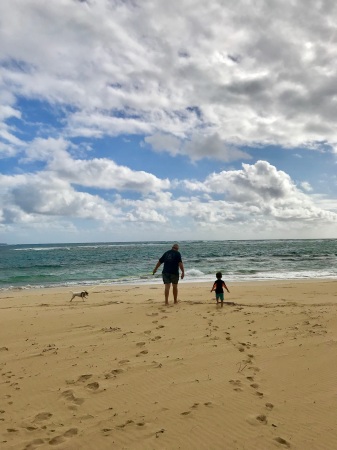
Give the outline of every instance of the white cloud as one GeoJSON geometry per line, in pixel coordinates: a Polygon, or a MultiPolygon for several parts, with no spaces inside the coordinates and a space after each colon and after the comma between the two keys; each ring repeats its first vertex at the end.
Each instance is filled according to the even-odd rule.
{"type": "Polygon", "coordinates": [[[228,162],[244,159],[251,159],[251,156],[238,148],[233,144],[226,144],[226,142],[221,139],[217,133],[206,136],[201,136],[197,134],[193,135],[191,140],[184,145],[183,149],[183,153],[189,156],[194,160],[198,160],[203,158],[216,159],[228,162]]]}
{"type": "Polygon", "coordinates": [[[162,180],[155,176],[144,171],[134,171],[125,166],[118,165],[112,161],[104,158],[95,158],[91,160],[75,160],[65,157],[59,160],[54,160],[49,166],[51,170],[58,174],[59,178],[67,179],[71,182],[82,186],[93,187],[98,187],[104,189],[114,189],[122,191],[133,190],[139,192],[146,193],[154,191],[158,189],[165,189],[169,188],[170,184],[168,180],[162,180]]]}
{"type": "Polygon", "coordinates": [[[151,146],[153,150],[159,152],[166,151],[173,156],[175,156],[180,153],[181,141],[176,137],[172,135],[165,133],[157,133],[151,136],[145,137],[144,141],[151,146]]]}
{"type": "Polygon", "coordinates": [[[138,209],[136,209],[131,212],[127,213],[126,216],[127,221],[135,222],[140,223],[144,222],[165,223],[168,221],[163,215],[154,210],[149,210],[142,208],[138,209]]]}
{"type": "Polygon", "coordinates": [[[26,213],[46,215],[89,217],[98,220],[106,220],[109,215],[127,211],[126,220],[167,221],[171,217],[192,217],[199,222],[213,222],[227,220],[240,220],[244,217],[249,220],[250,215],[272,217],[279,220],[319,220],[333,221],[337,219],[337,214],[315,207],[312,199],[297,188],[289,176],[265,161],[259,161],[253,165],[243,164],[243,170],[224,171],[210,175],[202,182],[195,182],[186,180],[181,182],[188,190],[201,193],[201,196],[187,197],[175,197],[173,193],[168,191],[170,184],[144,172],[132,172],[127,168],[118,166],[112,161],[102,159],[89,161],[73,160],[63,149],[65,142],[50,141],[56,147],[57,142],[60,146],[54,155],[58,156],[50,162],[47,170],[33,175],[2,176],[0,180],[4,194],[2,201],[6,209],[6,204],[14,205],[26,213]],[[85,186],[98,186],[102,188],[125,190],[134,189],[147,195],[143,198],[133,200],[117,197],[114,205],[96,196],[74,190],[73,183],[85,186]],[[222,200],[216,199],[220,195],[224,196],[222,200]],[[203,193],[207,194],[206,200],[203,193]]]}
{"type": "Polygon", "coordinates": [[[337,221],[337,217],[336,213],[332,212],[316,207],[312,199],[299,190],[289,176],[289,175],[282,171],[278,171],[274,166],[265,161],[258,161],[255,165],[242,164],[243,170],[227,171],[223,171],[219,173],[214,173],[207,177],[204,182],[185,181],[185,186],[192,191],[206,192],[210,194],[223,194],[227,201],[232,203],[233,213],[236,209],[241,215],[247,207],[247,221],[251,214],[263,217],[272,217],[278,220],[324,220],[328,222],[333,222],[337,221]]]}
{"type": "Polygon", "coordinates": [[[49,138],[45,139],[41,138],[37,138],[30,142],[26,145],[24,151],[24,155],[21,159],[21,163],[26,163],[34,161],[42,161],[46,162],[60,159],[64,158],[68,158],[67,150],[70,146],[70,143],[61,138],[59,139],[49,138]]]}
{"type": "Polygon", "coordinates": [[[228,144],[220,138],[217,133],[210,135],[203,135],[199,132],[194,132],[188,140],[183,141],[172,135],[160,133],[144,138],[144,141],[152,146],[153,150],[160,152],[161,151],[165,151],[174,156],[181,154],[188,156],[192,160],[197,161],[205,158],[212,159],[217,159],[226,162],[235,161],[241,159],[251,159],[251,156],[247,153],[241,150],[235,144],[228,144]]]}
{"type": "Polygon", "coordinates": [[[52,217],[81,218],[88,218],[99,221],[108,221],[112,220],[120,215],[120,211],[112,205],[97,196],[75,191],[69,184],[59,179],[53,178],[47,173],[43,174],[18,176],[0,176],[0,183],[3,193],[1,200],[4,221],[8,223],[21,223],[36,222],[40,220],[48,221],[52,222],[52,217]]]}
{"type": "Polygon", "coordinates": [[[0,142],[0,159],[5,158],[11,157],[15,156],[18,152],[18,150],[16,146],[14,145],[10,145],[0,142]]]}
{"type": "Polygon", "coordinates": [[[303,181],[305,182],[301,182],[300,185],[303,190],[307,192],[309,192],[313,191],[313,189],[309,182],[303,181]]]}
{"type": "Polygon", "coordinates": [[[203,182],[181,181],[188,189],[194,191],[194,195],[184,197],[168,190],[158,190],[136,199],[126,198],[119,195],[108,201],[96,195],[76,191],[67,179],[48,171],[39,173],[13,176],[1,176],[0,217],[2,225],[31,226],[50,223],[54,225],[64,222],[66,227],[69,220],[77,219],[90,220],[99,224],[116,224],[129,230],[130,224],[142,227],[142,233],[146,234],[144,227],[147,223],[147,237],[158,235],[158,231],[152,231],[152,224],[165,224],[165,230],[177,231],[181,227],[186,231],[185,239],[189,238],[187,231],[192,226],[194,235],[203,236],[204,230],[208,229],[208,237],[220,238],[227,229],[233,239],[240,231],[245,233],[246,238],[255,238],[261,235],[275,237],[276,233],[288,235],[290,228],[301,237],[301,230],[306,229],[310,234],[310,224],[316,223],[322,230],[337,222],[337,213],[323,208],[331,205],[301,192],[286,173],[278,170],[265,161],[260,161],[254,165],[243,164],[243,170],[225,171],[208,176],[203,182]]]}
{"type": "Polygon", "coordinates": [[[96,158],[87,160],[81,159],[73,159],[67,150],[74,147],[71,143],[61,139],[48,138],[48,139],[37,138],[27,146],[22,162],[29,162],[34,160],[47,162],[47,169],[52,176],[61,180],[65,180],[70,183],[88,187],[96,187],[104,189],[128,190],[132,190],[144,193],[169,188],[171,183],[166,179],[162,180],[152,174],[142,171],[134,171],[125,166],[118,165],[112,160],[105,158],[96,158]]]}
{"type": "MultiPolygon", "coordinates": [[[[11,127],[6,124],[6,121],[10,118],[21,118],[21,113],[17,110],[8,105],[0,105],[0,138],[6,143],[0,143],[0,158],[4,156],[12,156],[16,154],[15,145],[18,146],[22,144],[21,140],[16,137],[15,134],[16,130],[13,126],[11,127]]],[[[1,94],[0,99],[1,101],[1,94]]]]}
{"type": "Polygon", "coordinates": [[[66,0],[57,3],[34,0],[14,0],[0,4],[0,60],[5,62],[0,71],[0,80],[13,99],[17,94],[75,108],[68,115],[68,133],[72,135],[97,136],[104,134],[141,133],[149,134],[166,133],[191,141],[180,150],[195,160],[204,157],[203,147],[197,144],[199,137],[207,142],[217,135],[224,151],[213,150],[212,157],[225,160],[244,157],[236,145],[277,144],[292,147],[300,145],[314,148],[317,141],[335,146],[337,136],[334,121],[337,110],[335,96],[336,30],[331,18],[337,11],[336,5],[330,1],[308,4],[296,0],[286,8],[274,2],[262,1],[258,3],[243,0],[227,5],[217,0],[209,4],[199,0],[193,1],[193,8],[188,0],[172,0],[169,7],[166,1],[121,2],[104,0],[85,2],[66,0]]]}

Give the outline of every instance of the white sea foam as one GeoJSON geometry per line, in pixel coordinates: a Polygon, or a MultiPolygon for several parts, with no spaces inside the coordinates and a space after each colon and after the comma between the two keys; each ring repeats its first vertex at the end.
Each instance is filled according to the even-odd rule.
{"type": "Polygon", "coordinates": [[[205,273],[200,270],[192,268],[193,269],[190,269],[186,270],[185,275],[189,277],[197,277],[201,278],[205,276],[205,273]]]}

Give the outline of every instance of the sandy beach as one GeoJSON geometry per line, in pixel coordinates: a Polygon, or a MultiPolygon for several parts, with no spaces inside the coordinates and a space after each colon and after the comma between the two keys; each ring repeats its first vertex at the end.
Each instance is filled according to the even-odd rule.
{"type": "Polygon", "coordinates": [[[222,308],[216,307],[210,284],[182,282],[179,286],[179,305],[164,307],[163,285],[96,287],[88,288],[89,297],[86,301],[76,298],[70,303],[69,289],[10,291],[0,293],[0,449],[5,450],[41,450],[55,448],[62,450],[105,449],[209,449],[268,450],[273,449],[332,450],[337,448],[336,418],[337,402],[336,374],[337,366],[337,281],[310,281],[227,283],[231,293],[225,296],[228,303],[222,308]]]}

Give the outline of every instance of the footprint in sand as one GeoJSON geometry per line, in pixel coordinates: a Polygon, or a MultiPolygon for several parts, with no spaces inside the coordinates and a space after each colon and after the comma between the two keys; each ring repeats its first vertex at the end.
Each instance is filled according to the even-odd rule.
{"type": "Polygon", "coordinates": [[[88,384],[87,385],[86,387],[91,390],[95,391],[95,390],[99,389],[99,383],[97,382],[93,382],[88,384]]]}
{"type": "Polygon", "coordinates": [[[248,423],[254,426],[257,426],[259,423],[262,424],[266,425],[267,423],[267,419],[266,415],[262,414],[260,414],[256,416],[248,416],[246,420],[247,420],[248,423]]]}
{"type": "Polygon", "coordinates": [[[145,342],[139,342],[135,345],[139,347],[146,345],[145,344],[145,342]]]}
{"type": "Polygon", "coordinates": [[[148,354],[148,350],[144,350],[142,351],[137,354],[136,353],[136,357],[139,357],[143,355],[148,354]]]}
{"type": "Polygon", "coordinates": [[[250,342],[245,343],[247,342],[238,342],[238,344],[248,348],[250,348],[251,344],[250,342]]]}
{"type": "Polygon", "coordinates": [[[130,424],[134,424],[134,421],[130,419],[128,420],[124,423],[125,424],[117,425],[117,428],[124,428],[128,425],[130,424]]]}
{"type": "Polygon", "coordinates": [[[108,373],[104,374],[105,379],[116,378],[117,375],[124,372],[124,370],[122,369],[114,369],[112,370],[108,373]]]}
{"type": "Polygon", "coordinates": [[[37,446],[43,445],[44,441],[43,439],[34,439],[34,440],[27,444],[24,448],[24,450],[35,450],[37,446]]]}
{"type": "Polygon", "coordinates": [[[253,372],[257,373],[255,372],[260,372],[260,369],[259,368],[254,366],[253,368],[253,366],[248,369],[255,371],[253,372]]]}
{"type": "Polygon", "coordinates": [[[114,369],[110,372],[115,375],[125,372],[124,371],[123,369],[122,369],[114,369]]]}
{"type": "Polygon", "coordinates": [[[288,442],[284,439],[280,437],[276,437],[274,440],[282,445],[283,445],[288,448],[290,448],[290,446],[291,446],[289,442],[288,442]]]}
{"type": "Polygon", "coordinates": [[[76,428],[72,428],[68,430],[63,434],[63,436],[68,437],[72,437],[78,434],[78,429],[76,428]]]}
{"type": "Polygon", "coordinates": [[[86,381],[92,377],[92,374],[86,374],[79,376],[76,382],[79,383],[85,382],[86,381]]]}
{"type": "Polygon", "coordinates": [[[272,410],[274,407],[275,406],[271,403],[266,403],[265,406],[268,410],[272,410]]]}
{"type": "Polygon", "coordinates": [[[68,430],[62,435],[56,436],[51,439],[48,441],[49,445],[58,445],[66,441],[65,437],[66,438],[70,438],[78,434],[78,429],[76,428],[72,428],[68,430]]]}
{"type": "Polygon", "coordinates": [[[229,380],[229,383],[233,385],[234,386],[238,386],[238,387],[242,386],[242,384],[240,380],[231,380],[233,379],[229,380]]]}
{"type": "Polygon", "coordinates": [[[256,420],[260,422],[260,423],[267,424],[267,419],[266,415],[262,414],[261,414],[257,416],[256,415],[256,420]]]}
{"type": "Polygon", "coordinates": [[[47,412],[43,412],[38,414],[37,414],[34,419],[34,422],[38,422],[42,421],[47,420],[51,417],[52,417],[52,413],[47,412]]]}
{"type": "Polygon", "coordinates": [[[84,401],[84,399],[82,398],[76,398],[72,390],[67,390],[62,393],[62,395],[63,397],[67,399],[67,400],[72,402],[78,405],[82,404],[84,401]]]}
{"type": "Polygon", "coordinates": [[[58,445],[63,443],[64,441],[65,443],[65,439],[64,437],[60,435],[61,436],[56,436],[49,440],[49,445],[58,445]]]}
{"type": "Polygon", "coordinates": [[[161,429],[156,432],[154,433],[156,434],[154,434],[156,438],[159,438],[160,434],[164,433],[165,431],[165,429],[163,428],[161,429]]]}

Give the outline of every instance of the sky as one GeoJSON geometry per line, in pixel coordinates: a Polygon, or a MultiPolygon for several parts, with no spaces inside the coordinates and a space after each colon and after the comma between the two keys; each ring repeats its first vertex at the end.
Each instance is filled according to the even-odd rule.
{"type": "Polygon", "coordinates": [[[337,238],[337,3],[333,0],[272,0],[90,0],[12,0],[0,3],[0,242],[10,244],[163,240],[337,238]]]}

